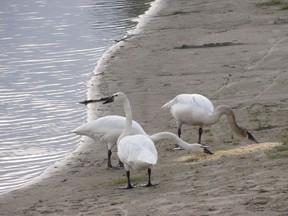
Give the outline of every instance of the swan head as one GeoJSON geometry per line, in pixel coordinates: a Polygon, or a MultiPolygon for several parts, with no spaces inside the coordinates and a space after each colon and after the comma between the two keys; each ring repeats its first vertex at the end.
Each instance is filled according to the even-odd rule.
{"type": "Polygon", "coordinates": [[[186,146],[180,146],[182,147],[186,150],[190,151],[196,154],[201,154],[203,153],[211,155],[214,154],[213,152],[209,150],[209,146],[205,146],[201,144],[197,143],[193,143],[195,144],[189,144],[186,146]]]}
{"type": "Polygon", "coordinates": [[[103,105],[104,104],[112,102],[115,102],[113,101],[117,98],[120,98],[116,100],[125,100],[126,98],[125,94],[121,92],[118,92],[116,93],[111,96],[107,97],[103,97],[99,99],[92,99],[81,101],[78,103],[86,105],[90,103],[100,102],[104,101],[103,105]]]}
{"type": "Polygon", "coordinates": [[[201,146],[201,148],[202,148],[204,153],[207,154],[211,154],[209,155],[215,154],[207,148],[209,147],[207,146],[201,146]]]}
{"type": "Polygon", "coordinates": [[[246,133],[246,137],[251,141],[257,143],[259,142],[253,137],[252,133],[248,130],[246,130],[245,133],[246,133]]]}
{"type": "Polygon", "coordinates": [[[247,129],[243,127],[239,127],[238,125],[238,129],[235,131],[238,136],[239,134],[239,136],[247,139],[255,143],[259,143],[258,142],[254,137],[252,134],[252,132],[247,129]]]}
{"type": "Polygon", "coordinates": [[[126,95],[125,94],[121,92],[116,92],[118,93],[115,93],[111,96],[106,98],[102,98],[105,100],[103,104],[112,103],[110,102],[119,101],[123,101],[127,99],[126,95]]]}
{"type": "Polygon", "coordinates": [[[109,98],[111,97],[105,97],[103,98],[97,99],[93,99],[81,101],[78,103],[86,105],[90,103],[98,102],[105,101],[109,98]]]}

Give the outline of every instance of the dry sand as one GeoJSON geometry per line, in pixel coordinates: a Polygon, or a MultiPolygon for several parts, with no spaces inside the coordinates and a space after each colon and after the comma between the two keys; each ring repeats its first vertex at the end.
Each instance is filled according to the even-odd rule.
{"type": "MultiPolygon", "coordinates": [[[[200,93],[210,98],[215,105],[226,104],[234,109],[239,124],[250,129],[263,147],[237,154],[228,154],[215,159],[189,160],[183,163],[183,157],[190,155],[183,151],[172,151],[173,143],[163,142],[158,145],[159,161],[152,173],[153,181],[160,184],[151,188],[136,187],[132,190],[121,190],[117,188],[126,184],[124,170],[106,170],[106,147],[87,138],[82,138],[83,142],[77,151],[61,162],[49,168],[43,176],[27,186],[0,196],[0,215],[156,215],[259,215],[263,216],[280,215],[288,215],[288,158],[270,159],[264,151],[264,147],[287,140],[288,87],[288,13],[275,7],[255,7],[256,0],[209,0],[166,0],[164,7],[149,19],[147,25],[142,26],[140,32],[125,40],[118,43],[116,51],[110,52],[98,67],[97,73],[89,83],[89,98],[94,98],[120,91],[125,92],[129,97],[133,110],[133,116],[150,134],[162,131],[176,132],[175,122],[168,111],[160,110],[163,104],[180,93],[200,93]],[[123,179],[122,183],[116,184],[117,179],[123,179]]],[[[203,143],[210,145],[214,151],[237,148],[244,149],[252,144],[233,136],[227,124],[227,119],[222,118],[218,124],[204,129],[203,143]]],[[[89,120],[110,113],[124,115],[123,108],[120,104],[111,104],[104,107],[101,103],[87,106],[89,120]]],[[[197,128],[184,126],[183,139],[192,143],[197,141],[197,128]]],[[[146,181],[145,172],[131,172],[132,176],[140,176],[138,184],[146,181]]],[[[116,153],[113,152],[113,164],[117,163],[116,153]]]]}

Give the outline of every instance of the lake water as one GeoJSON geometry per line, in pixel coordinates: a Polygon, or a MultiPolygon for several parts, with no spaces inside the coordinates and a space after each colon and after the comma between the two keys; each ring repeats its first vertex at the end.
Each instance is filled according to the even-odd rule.
{"type": "Polygon", "coordinates": [[[76,103],[86,98],[86,84],[89,80],[99,58],[115,41],[123,38],[127,31],[137,24],[132,21],[148,9],[150,0],[64,0],[60,1],[32,0],[21,1],[13,0],[2,0],[0,4],[0,149],[0,193],[19,187],[42,173],[47,167],[76,149],[79,143],[79,137],[69,132],[79,125],[79,118],[84,123],[86,119],[86,108],[76,103]]]}

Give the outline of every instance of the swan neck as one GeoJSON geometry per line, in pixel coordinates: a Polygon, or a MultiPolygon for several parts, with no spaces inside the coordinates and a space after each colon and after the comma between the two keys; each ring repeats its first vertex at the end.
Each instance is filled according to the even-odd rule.
{"type": "Polygon", "coordinates": [[[161,132],[152,135],[149,137],[153,140],[152,141],[156,143],[161,141],[164,140],[169,140],[175,142],[184,149],[187,150],[192,150],[192,151],[196,148],[194,147],[198,147],[199,144],[191,144],[187,143],[181,139],[176,135],[172,133],[168,132],[161,132]]]}
{"type": "Polygon", "coordinates": [[[131,108],[130,103],[127,97],[125,95],[125,99],[123,104],[124,106],[126,120],[125,123],[125,127],[123,131],[119,137],[117,141],[117,145],[118,144],[120,140],[126,136],[130,135],[132,128],[132,112],[131,108]]]}
{"type": "Polygon", "coordinates": [[[161,133],[157,133],[150,136],[150,137],[154,143],[155,141],[156,143],[161,141],[164,140],[177,141],[177,137],[179,139],[175,134],[168,132],[159,132],[161,133]]]}
{"type": "Polygon", "coordinates": [[[237,124],[235,116],[233,111],[229,106],[225,105],[221,105],[217,107],[216,107],[214,112],[218,119],[218,121],[223,114],[227,116],[228,122],[232,130],[237,133],[241,133],[242,132],[242,128],[237,124]]]}

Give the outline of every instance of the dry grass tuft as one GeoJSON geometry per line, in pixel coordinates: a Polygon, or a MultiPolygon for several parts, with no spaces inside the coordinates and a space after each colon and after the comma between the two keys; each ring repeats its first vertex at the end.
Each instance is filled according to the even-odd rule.
{"type": "Polygon", "coordinates": [[[264,151],[269,150],[283,144],[279,143],[266,142],[266,143],[253,144],[236,148],[228,150],[221,150],[216,152],[212,155],[211,156],[200,154],[202,155],[198,155],[192,154],[194,155],[183,156],[179,158],[178,157],[178,161],[185,162],[192,162],[206,160],[217,160],[223,157],[225,157],[233,155],[241,155],[259,151],[264,151]]]}

